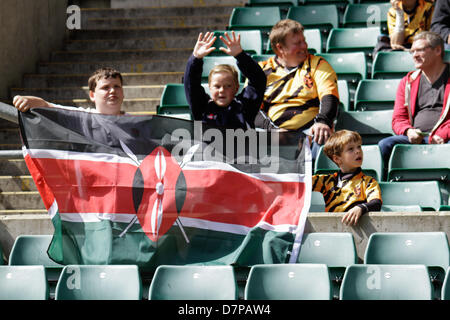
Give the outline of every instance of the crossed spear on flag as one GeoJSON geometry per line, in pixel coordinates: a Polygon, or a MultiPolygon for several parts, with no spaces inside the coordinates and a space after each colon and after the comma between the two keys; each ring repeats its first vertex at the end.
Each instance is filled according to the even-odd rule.
{"type": "MultiPolygon", "coordinates": [[[[155,187],[157,197],[153,206],[151,217],[151,221],[152,233],[158,235],[162,220],[163,214],[163,206],[162,202],[164,194],[164,177],[166,169],[166,163],[164,155],[160,150],[155,157],[155,170],[158,181],[155,187]]],[[[192,160],[193,156],[199,147],[199,144],[195,144],[190,148],[184,156],[181,163],[179,165],[181,169],[189,162],[192,160]]],[[[133,162],[139,166],[142,164],[136,156],[121,140],[120,142],[122,149],[133,162]]],[[[176,222],[180,229],[185,239],[186,243],[190,243],[179,217],[177,217],[176,222]]],[[[138,218],[136,214],[128,225],[118,237],[123,237],[138,218]]]]}

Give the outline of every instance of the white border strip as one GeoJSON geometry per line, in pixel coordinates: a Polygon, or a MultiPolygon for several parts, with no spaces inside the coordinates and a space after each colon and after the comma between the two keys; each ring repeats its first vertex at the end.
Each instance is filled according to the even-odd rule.
{"type": "Polygon", "coordinates": [[[299,221],[296,232],[296,237],[294,241],[289,263],[296,263],[297,258],[300,251],[301,244],[304,232],[307,216],[308,215],[311,203],[312,183],[312,157],[310,144],[308,138],[306,138],[307,146],[305,150],[305,172],[310,173],[305,175],[306,178],[304,182],[305,183],[305,187],[304,204],[300,216],[299,221]]]}

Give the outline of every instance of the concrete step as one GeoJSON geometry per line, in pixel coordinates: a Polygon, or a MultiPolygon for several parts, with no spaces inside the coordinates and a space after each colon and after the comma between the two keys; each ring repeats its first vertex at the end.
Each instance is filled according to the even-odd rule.
{"type": "Polygon", "coordinates": [[[140,18],[88,18],[82,25],[83,30],[103,30],[122,28],[126,29],[140,27],[140,28],[153,27],[165,28],[172,27],[181,28],[194,25],[201,25],[205,26],[214,25],[228,25],[229,23],[230,14],[211,14],[213,15],[177,16],[144,17],[140,18]]]}
{"type": "Polygon", "coordinates": [[[146,59],[148,60],[130,61],[122,61],[84,62],[42,62],[38,64],[38,73],[55,74],[75,73],[90,74],[101,67],[108,66],[125,73],[158,72],[184,72],[187,59],[167,60],[158,60],[146,59]]]}
{"type": "MultiPolygon", "coordinates": [[[[18,128],[18,125],[12,122],[6,120],[2,118],[0,118],[0,128],[18,128]]],[[[10,104],[12,104],[12,101],[3,101],[3,103],[10,104]]]]}
{"type": "Polygon", "coordinates": [[[121,29],[99,30],[75,30],[70,33],[69,39],[72,40],[105,39],[125,39],[148,38],[175,37],[195,37],[201,32],[217,30],[225,30],[227,24],[220,24],[205,26],[199,25],[189,26],[183,28],[177,27],[170,27],[162,28],[158,27],[136,28],[121,29]]]}
{"type": "Polygon", "coordinates": [[[118,40],[116,39],[79,40],[71,40],[66,42],[65,47],[66,51],[87,50],[103,50],[136,49],[157,49],[180,48],[193,48],[197,39],[197,36],[191,36],[187,37],[171,37],[165,38],[161,37],[155,38],[129,39],[118,40]]]}
{"type": "MultiPolygon", "coordinates": [[[[86,85],[90,74],[25,74],[23,84],[27,88],[38,88],[61,87],[65,87],[82,86],[86,85]]],[[[184,73],[182,72],[151,72],[149,73],[122,73],[123,79],[123,83],[127,85],[152,85],[170,83],[180,83],[184,73]]]]}
{"type": "Polygon", "coordinates": [[[63,61],[71,62],[88,61],[92,62],[109,61],[116,61],[130,60],[130,61],[146,59],[183,59],[187,60],[192,52],[193,48],[177,48],[175,49],[158,49],[124,50],[109,50],[87,51],[56,51],[51,53],[51,61],[58,62],[65,62],[63,61]]]}
{"type": "MultiPolygon", "coordinates": [[[[20,95],[30,95],[37,96],[49,101],[75,99],[89,99],[89,89],[86,85],[82,87],[71,87],[49,88],[11,88],[11,96],[20,95]]],[[[160,98],[165,85],[152,85],[130,86],[125,85],[124,88],[124,94],[128,99],[141,98],[160,98]]]]}
{"type": "Polygon", "coordinates": [[[155,7],[176,7],[181,5],[186,6],[192,6],[199,7],[203,6],[234,5],[242,5],[247,2],[243,0],[111,0],[111,8],[124,8],[155,7]]]}
{"type": "Polygon", "coordinates": [[[0,176],[21,176],[30,175],[30,174],[23,158],[19,159],[0,159],[0,176]]]}
{"type": "Polygon", "coordinates": [[[17,128],[8,128],[0,127],[0,143],[4,143],[8,142],[9,143],[20,144],[21,142],[19,129],[17,128]]]}
{"type": "Polygon", "coordinates": [[[240,4],[227,4],[203,6],[196,6],[191,3],[185,6],[181,5],[170,7],[153,6],[120,8],[91,8],[81,9],[82,26],[84,20],[95,18],[143,18],[169,16],[197,16],[220,15],[230,15],[232,12],[234,7],[242,6],[242,0],[240,4]]]}
{"type": "Polygon", "coordinates": [[[30,191],[37,191],[37,189],[31,176],[0,176],[0,192],[9,192],[30,191]]]}
{"type": "MultiPolygon", "coordinates": [[[[122,106],[122,110],[129,113],[145,113],[156,114],[157,105],[161,102],[159,97],[157,98],[144,98],[128,99],[124,99],[122,106]]],[[[71,99],[67,100],[53,100],[54,103],[66,106],[73,106],[87,108],[94,108],[93,104],[90,100],[86,99],[71,99]]]]}
{"type": "Polygon", "coordinates": [[[23,209],[45,209],[45,207],[38,192],[36,191],[14,191],[10,192],[0,192],[0,210],[23,209]]]}
{"type": "Polygon", "coordinates": [[[20,142],[11,142],[11,143],[3,141],[0,141],[0,150],[20,150],[22,146],[20,142]]]}

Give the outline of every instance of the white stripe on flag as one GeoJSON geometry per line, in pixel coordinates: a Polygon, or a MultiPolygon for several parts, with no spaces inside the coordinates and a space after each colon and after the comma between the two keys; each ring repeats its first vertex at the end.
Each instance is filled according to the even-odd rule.
{"type": "MultiPolygon", "coordinates": [[[[48,149],[27,149],[24,153],[27,151],[32,158],[41,158],[63,160],[78,160],[113,163],[126,163],[137,167],[137,165],[130,157],[123,157],[116,155],[104,153],[89,153],[68,151],[64,151],[48,149]]],[[[183,170],[219,170],[240,173],[261,181],[284,182],[304,182],[305,178],[305,174],[287,173],[289,174],[267,173],[246,173],[237,169],[229,164],[222,162],[204,161],[187,162],[183,167],[183,170]]]]}
{"type": "MultiPolygon", "coordinates": [[[[61,220],[71,222],[85,223],[92,222],[100,222],[104,220],[108,220],[114,222],[130,223],[136,215],[134,214],[118,214],[104,213],[106,214],[98,213],[60,213],[61,220]]],[[[138,222],[138,220],[135,221],[138,222]]]]}
{"type": "Polygon", "coordinates": [[[122,157],[117,155],[106,153],[90,153],[67,151],[62,150],[40,149],[27,149],[30,156],[37,159],[42,158],[48,159],[67,160],[79,160],[100,162],[115,163],[125,163],[130,164],[137,167],[137,165],[131,158],[127,157],[122,157]]]}
{"type": "Polygon", "coordinates": [[[305,178],[305,174],[291,173],[284,174],[274,173],[248,173],[241,171],[234,167],[229,164],[223,162],[205,161],[196,161],[187,163],[183,168],[183,170],[218,170],[234,172],[247,175],[248,176],[262,181],[283,182],[303,182],[305,178]]]}
{"type": "MultiPolygon", "coordinates": [[[[216,222],[196,218],[182,217],[178,217],[184,227],[191,227],[208,230],[245,235],[253,228],[236,224],[231,224],[216,222]]],[[[108,220],[114,222],[129,223],[133,220],[134,214],[108,214],[86,213],[59,213],[62,221],[81,223],[87,223],[100,222],[104,220],[108,220]]],[[[261,222],[253,227],[259,227],[265,230],[280,232],[293,232],[297,229],[297,225],[272,225],[266,222],[261,222]]],[[[139,224],[139,219],[134,222],[139,224]]]]}
{"type": "Polygon", "coordinates": [[[58,212],[58,205],[55,199],[53,203],[51,206],[48,210],[48,213],[51,219],[53,219],[58,212]]]}
{"type": "MultiPolygon", "coordinates": [[[[296,232],[296,237],[294,241],[289,263],[296,263],[297,258],[299,253],[306,223],[306,219],[309,211],[311,202],[312,184],[312,174],[305,174],[306,178],[304,182],[305,183],[305,187],[304,204],[300,215],[298,224],[296,232]]],[[[309,139],[305,139],[307,145],[305,151],[305,173],[312,173],[312,157],[309,139]]]]}

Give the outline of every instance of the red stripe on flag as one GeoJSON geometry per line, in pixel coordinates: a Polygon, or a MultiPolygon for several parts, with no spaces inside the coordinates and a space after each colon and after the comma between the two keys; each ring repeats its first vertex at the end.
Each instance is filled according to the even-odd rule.
{"type": "Polygon", "coordinates": [[[62,160],[43,158],[38,158],[33,160],[37,165],[40,171],[39,176],[44,176],[47,187],[42,198],[47,197],[47,191],[51,190],[57,202],[60,213],[110,213],[135,214],[134,209],[132,193],[133,178],[137,167],[130,164],[122,164],[80,160],[62,160]]]}
{"type": "MultiPolygon", "coordinates": [[[[305,184],[300,182],[264,181],[238,172],[213,169],[209,170],[183,170],[186,182],[186,197],[180,215],[209,221],[253,227],[263,221],[273,225],[297,225],[304,204],[305,184]]],[[[60,213],[102,213],[135,214],[133,198],[133,182],[137,167],[126,163],[113,163],[82,160],[62,160],[43,158],[39,158],[27,161],[36,164],[37,169],[30,170],[33,176],[45,180],[40,191],[46,205],[53,203],[53,194],[56,199],[60,213]]],[[[148,156],[139,169],[143,172],[145,189],[138,216],[146,233],[151,227],[147,225],[156,202],[156,185],[158,181],[155,170],[152,166],[154,154],[148,156]]],[[[176,217],[175,200],[175,183],[180,170],[168,165],[167,172],[164,181],[163,213],[165,218],[172,225],[176,217]]],[[[166,158],[168,164],[175,160],[167,153],[166,158]]],[[[165,226],[159,233],[163,235],[169,226],[165,226]]]]}
{"type": "Polygon", "coordinates": [[[297,225],[302,208],[304,204],[305,184],[299,182],[263,181],[244,174],[230,171],[214,170],[207,170],[199,171],[184,171],[187,187],[187,197],[180,215],[199,218],[217,222],[237,224],[253,227],[262,220],[272,225],[278,225],[282,224],[297,225]]]}
{"type": "Polygon", "coordinates": [[[35,159],[31,158],[28,153],[24,158],[28,169],[34,181],[46,209],[49,210],[53,203],[55,199],[53,193],[51,189],[46,182],[46,178],[41,174],[42,170],[42,167],[40,167],[39,162],[35,159]]]}

